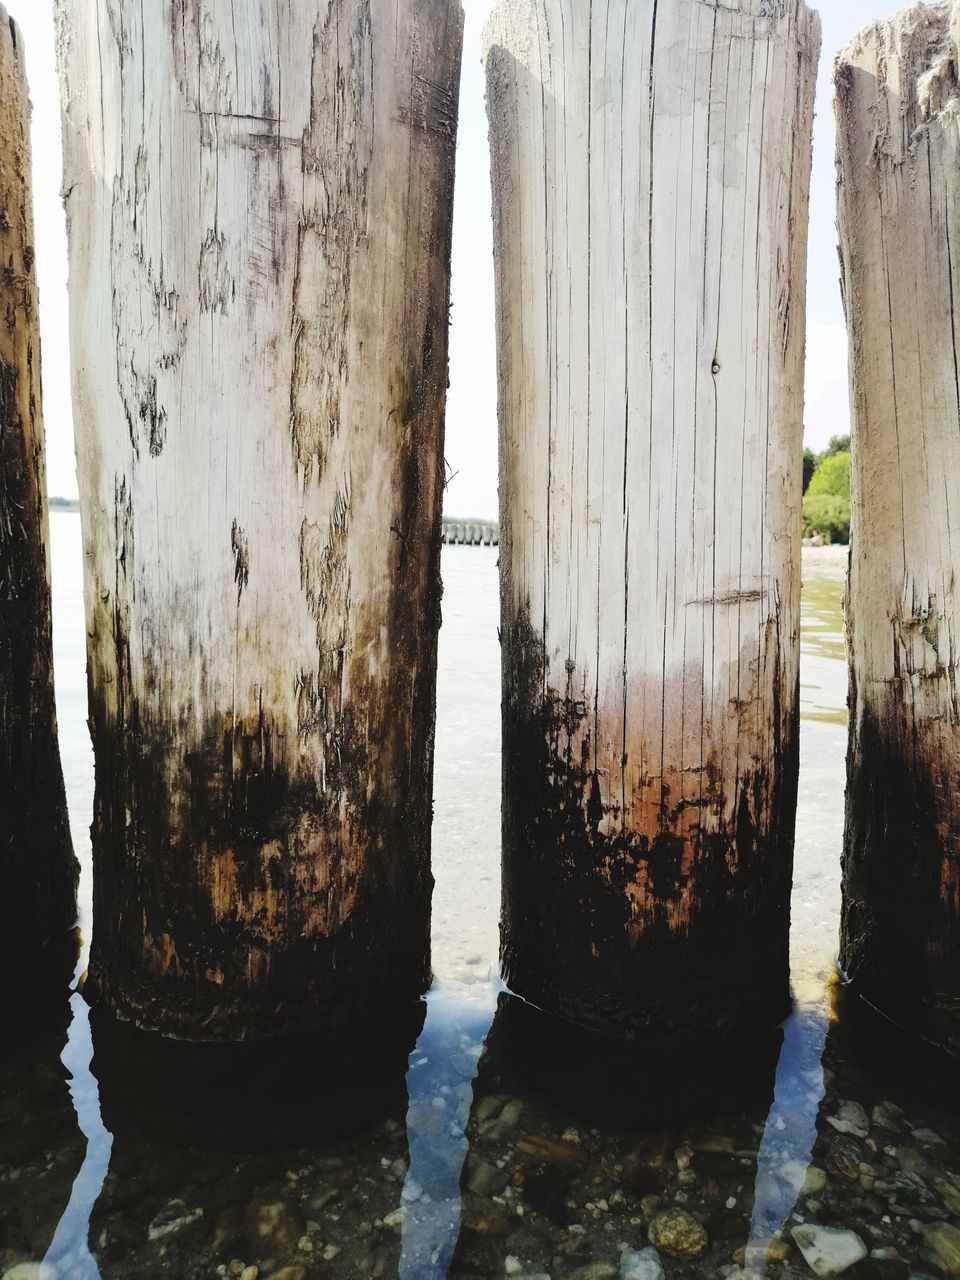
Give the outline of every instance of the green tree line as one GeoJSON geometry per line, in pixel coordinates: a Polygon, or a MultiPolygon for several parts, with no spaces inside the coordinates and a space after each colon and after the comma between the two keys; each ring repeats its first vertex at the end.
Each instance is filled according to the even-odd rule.
{"type": "Polygon", "coordinates": [[[808,538],[818,531],[827,543],[849,543],[851,506],[850,491],[850,436],[833,436],[826,449],[818,455],[808,448],[803,451],[803,535],[808,538]]]}

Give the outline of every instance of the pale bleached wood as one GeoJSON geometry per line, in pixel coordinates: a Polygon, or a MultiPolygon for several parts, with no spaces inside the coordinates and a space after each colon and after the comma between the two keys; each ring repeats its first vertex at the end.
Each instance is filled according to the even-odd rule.
{"type": "Polygon", "coordinates": [[[237,1036],[333,1021],[376,1002],[420,993],[428,976],[429,853],[451,210],[462,16],[458,0],[250,0],[197,0],[145,5],[136,0],[60,0],[58,34],[64,114],[74,382],[84,539],[92,722],[96,759],[94,989],[124,1017],[182,1035],[237,1036]]]}
{"type": "Polygon", "coordinates": [[[77,864],[73,856],[58,745],[53,679],[47,501],[40,377],[40,354],[31,179],[30,112],[23,40],[18,28],[0,4],[0,303],[5,321],[0,327],[0,798],[0,958],[14,990],[38,976],[37,953],[47,941],[70,930],[76,919],[77,864]]]}
{"type": "Polygon", "coordinates": [[[799,570],[806,232],[818,20],[799,0],[746,0],[716,6],[691,0],[499,0],[485,33],[493,177],[500,383],[502,624],[504,656],[504,973],[513,988],[545,1007],[615,1030],[718,1028],[776,1019],[786,1005],[788,927],[797,767],[799,570]]]}
{"type": "Polygon", "coordinates": [[[960,388],[956,302],[960,297],[960,91],[957,80],[960,3],[912,7],[865,29],[838,55],[835,66],[841,253],[851,355],[852,453],[852,548],[847,613],[851,661],[851,738],[849,755],[841,964],[860,991],[895,1015],[925,1022],[960,1044],[960,708],[957,686],[960,663],[960,388]]]}

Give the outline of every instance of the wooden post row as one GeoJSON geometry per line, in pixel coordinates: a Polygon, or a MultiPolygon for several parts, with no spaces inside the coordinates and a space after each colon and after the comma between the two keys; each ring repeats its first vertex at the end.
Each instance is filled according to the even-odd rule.
{"type": "MultiPolygon", "coordinates": [[[[172,24],[137,8],[60,0],[73,310],[97,793],[95,985],[121,1016],[185,1035],[244,1035],[339,1018],[382,997],[420,991],[428,974],[429,846],[443,398],[460,10],[410,0],[395,25],[366,0],[316,3],[306,42],[288,10],[262,5],[235,28],[218,7],[179,6],[172,24]]],[[[630,1034],[742,1029],[771,1021],[785,1006],[798,732],[799,522],[806,225],[818,20],[799,0],[744,0],[736,5],[500,0],[487,31],[500,351],[504,685],[504,976],[520,993],[579,1021],[630,1034]]],[[[920,987],[940,1006],[957,992],[957,881],[949,773],[955,755],[949,485],[926,520],[934,467],[951,474],[951,339],[915,340],[948,299],[914,290],[920,269],[953,294],[946,43],[952,30],[940,9],[871,30],[839,62],[841,217],[857,429],[853,502],[860,541],[851,579],[854,715],[846,863],[844,962],[871,987],[920,987]],[[897,468],[906,405],[924,397],[922,469],[897,468]],[[893,905],[904,900],[918,926],[897,953],[893,905]],[[898,817],[889,806],[891,776],[909,777],[912,800],[898,817]],[[863,155],[878,108],[885,123],[872,170],[863,155]],[[928,190],[912,180],[924,153],[905,144],[922,130],[928,190]],[[927,219],[909,271],[909,226],[927,219]]]]}

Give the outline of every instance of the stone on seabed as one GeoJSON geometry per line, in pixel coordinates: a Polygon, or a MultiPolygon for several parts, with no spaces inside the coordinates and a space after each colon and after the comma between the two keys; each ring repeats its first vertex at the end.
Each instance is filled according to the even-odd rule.
{"type": "Polygon", "coordinates": [[[295,1254],[301,1237],[304,1233],[304,1224],[295,1210],[282,1200],[273,1200],[263,1195],[255,1195],[245,1208],[244,1223],[248,1245],[257,1256],[265,1256],[269,1253],[295,1254]]]}
{"type": "Polygon", "coordinates": [[[817,1195],[827,1187],[828,1179],[826,1171],[812,1164],[807,1170],[801,1192],[803,1196],[817,1195]]]}
{"type": "Polygon", "coordinates": [[[689,1212],[672,1209],[659,1214],[651,1221],[648,1232],[651,1244],[670,1257],[680,1260],[699,1258],[706,1250],[708,1245],[708,1237],[705,1229],[689,1212]]]}
{"type": "Polygon", "coordinates": [[[960,1276],[960,1229],[944,1221],[940,1221],[924,1225],[920,1230],[932,1261],[948,1276],[960,1276]]]}
{"type": "MultiPolygon", "coordinates": [[[[615,1264],[605,1261],[597,1261],[578,1269],[574,1274],[574,1280],[620,1280],[621,1274],[620,1270],[615,1264]]],[[[528,1280],[527,1276],[522,1280],[528,1280]]]]}
{"type": "Polygon", "coordinates": [[[804,1224],[793,1229],[792,1236],[808,1265],[817,1276],[824,1277],[838,1275],[867,1256],[868,1251],[860,1237],[852,1231],[843,1229],[804,1224]]]}
{"type": "Polygon", "coordinates": [[[865,1138],[869,1132],[869,1121],[864,1109],[859,1103],[851,1101],[842,1101],[835,1115],[827,1118],[827,1122],[839,1133],[850,1134],[860,1138],[865,1138]]]}
{"type": "Polygon", "coordinates": [[[482,1198],[488,1198],[502,1191],[508,1182],[508,1173],[500,1168],[472,1154],[467,1157],[466,1172],[466,1179],[469,1189],[476,1195],[482,1198]]]}
{"type": "Polygon", "coordinates": [[[895,1132],[901,1130],[904,1126],[904,1114],[903,1109],[891,1102],[882,1102],[874,1106],[871,1115],[872,1123],[879,1128],[895,1132]]]}
{"type": "Polygon", "coordinates": [[[663,1280],[664,1274],[658,1252],[653,1248],[649,1248],[639,1251],[634,1251],[625,1247],[621,1254],[621,1267],[620,1272],[621,1280],[663,1280]]]}

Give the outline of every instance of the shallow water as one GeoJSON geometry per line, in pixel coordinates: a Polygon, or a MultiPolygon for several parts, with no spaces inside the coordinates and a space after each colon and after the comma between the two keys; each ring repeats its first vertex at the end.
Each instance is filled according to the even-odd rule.
{"type": "MultiPolygon", "coordinates": [[[[839,561],[804,568],[801,774],[792,942],[795,1012],[774,1035],[721,1056],[658,1059],[588,1036],[572,1037],[504,993],[496,977],[499,821],[499,668],[496,549],[450,547],[443,551],[445,589],[440,658],[434,844],[434,986],[416,1015],[334,1054],[306,1038],[282,1045],[265,1064],[240,1047],[227,1047],[207,1068],[203,1093],[186,1055],[162,1045],[131,1048],[98,1023],[79,996],[67,992],[50,1026],[16,1029],[0,1059],[0,1275],[18,1280],[246,1275],[292,1280],[350,1277],[549,1276],[554,1280],[655,1280],[672,1276],[813,1275],[792,1234],[805,1224],[835,1232],[813,1239],[849,1265],[847,1276],[915,1277],[960,1274],[960,1132],[955,1117],[942,1109],[956,1083],[904,1060],[897,1039],[854,1036],[850,1012],[831,1000],[838,921],[846,714],[839,561]]],[[[52,516],[55,642],[61,739],[74,837],[83,865],[83,932],[89,933],[89,835],[93,772],[86,725],[79,522],[73,514],[52,516]]]]}

